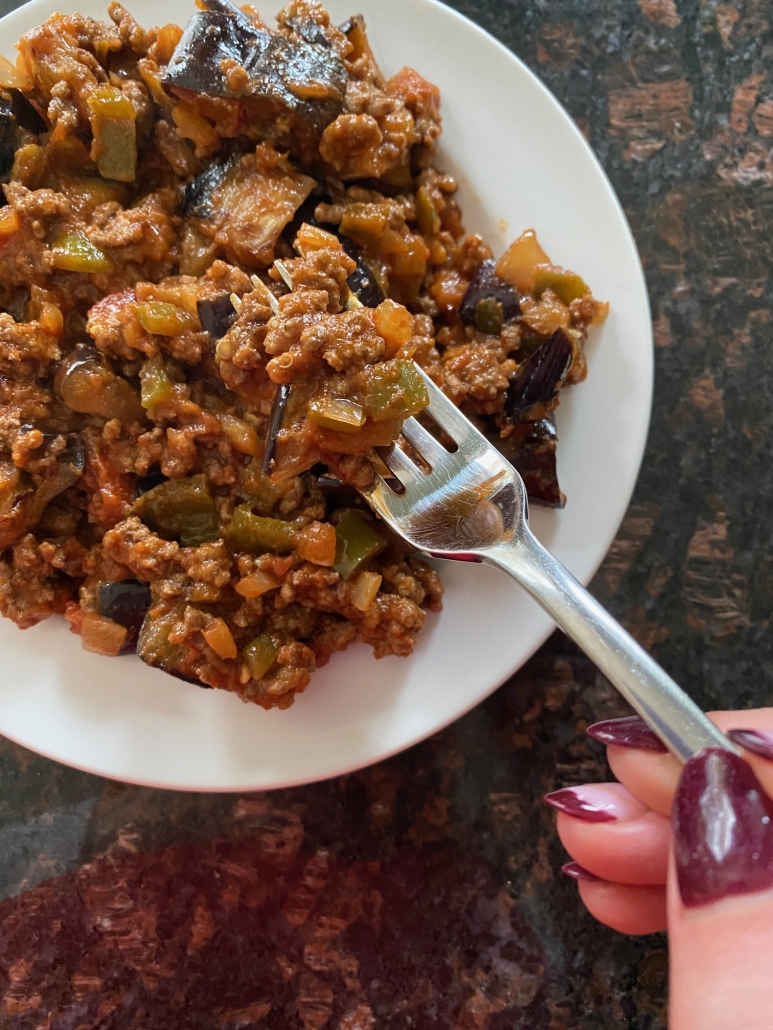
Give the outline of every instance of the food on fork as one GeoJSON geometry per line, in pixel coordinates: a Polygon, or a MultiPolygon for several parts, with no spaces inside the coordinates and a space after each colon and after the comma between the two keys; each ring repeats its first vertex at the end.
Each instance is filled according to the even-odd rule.
{"type": "Polygon", "coordinates": [[[532,499],[560,507],[553,413],[562,387],[584,379],[586,331],[607,313],[578,275],[552,264],[532,229],[523,233],[497,262],[481,237],[465,234],[453,179],[434,166],[441,127],[439,90],[408,67],[387,79],[376,64],[361,17],[335,27],[317,0],[290,0],[272,30],[251,7],[241,11],[226,0],[208,0],[183,30],[174,24],[144,30],[118,2],[108,7],[110,22],[58,13],[20,39],[16,64],[0,59],[0,349],[0,611],[23,628],[62,613],[88,650],[104,656],[136,651],[145,662],[187,681],[232,691],[267,708],[289,706],[318,666],[359,638],[378,656],[410,654],[428,611],[441,609],[439,575],[374,519],[357,492],[371,483],[376,449],[393,444],[408,416],[421,417],[429,399],[417,363],[520,469],[532,499]]]}

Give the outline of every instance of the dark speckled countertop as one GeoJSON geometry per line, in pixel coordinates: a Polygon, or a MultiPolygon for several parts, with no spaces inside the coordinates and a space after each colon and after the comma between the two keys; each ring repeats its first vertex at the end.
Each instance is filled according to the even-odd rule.
{"type": "MultiPolygon", "coordinates": [[[[0,1023],[4,1030],[234,1030],[253,1027],[277,1030],[518,1030],[608,1030],[664,1027],[667,958],[664,938],[627,939],[594,925],[558,871],[564,857],[540,795],[551,788],[606,777],[603,751],[583,735],[588,722],[623,712],[614,691],[564,637],[556,634],[527,666],[489,700],[438,736],[391,761],[343,779],[263,796],[200,796],[121,786],[55,764],[0,740],[0,1023]]],[[[490,30],[524,59],[566,105],[604,164],[628,214],[642,255],[655,319],[656,385],[652,432],[634,500],[593,590],[704,707],[741,707],[771,703],[773,656],[769,623],[773,606],[771,285],[769,279],[773,242],[773,1],[763,0],[454,0],[454,6],[490,30]]]]}

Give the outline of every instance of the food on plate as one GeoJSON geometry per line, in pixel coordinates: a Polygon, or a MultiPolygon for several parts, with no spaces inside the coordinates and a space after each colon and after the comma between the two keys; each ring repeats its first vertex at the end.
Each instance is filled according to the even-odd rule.
{"type": "Polygon", "coordinates": [[[532,498],[557,507],[564,503],[556,475],[556,433],[551,417],[563,387],[584,379],[586,330],[607,314],[578,274],[553,265],[531,229],[522,234],[498,261],[481,237],[465,234],[453,179],[434,165],[441,126],[439,90],[408,67],[387,79],[375,61],[361,16],[336,27],[317,0],[290,0],[271,29],[251,6],[240,10],[227,0],[206,0],[187,25],[145,29],[117,2],[108,7],[110,22],[57,13],[19,40],[17,62],[0,60],[0,590],[1,613],[25,629],[54,614],[63,614],[88,650],[102,656],[136,653],[148,664],[186,681],[229,690],[265,707],[288,707],[316,668],[357,638],[371,645],[377,657],[410,654],[428,611],[440,610],[442,589],[437,573],[378,523],[356,492],[372,481],[374,455],[397,440],[406,417],[424,419],[428,396],[418,365],[497,443],[522,473],[532,498]]]}

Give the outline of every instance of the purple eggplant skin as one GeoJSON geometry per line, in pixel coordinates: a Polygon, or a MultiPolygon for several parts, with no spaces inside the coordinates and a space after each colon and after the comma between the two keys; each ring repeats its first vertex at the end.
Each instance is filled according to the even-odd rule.
{"type": "Polygon", "coordinates": [[[184,199],[183,203],[185,214],[204,219],[214,218],[217,212],[212,203],[212,196],[216,189],[220,187],[233,166],[233,158],[222,162],[215,163],[195,177],[184,189],[184,199]]]}
{"type": "Polygon", "coordinates": [[[460,316],[465,325],[475,325],[479,318],[478,305],[482,302],[493,302],[501,307],[502,323],[517,318],[521,313],[518,296],[514,288],[499,277],[495,272],[496,264],[493,260],[486,260],[482,262],[468,288],[459,310],[460,316]]]}
{"type": "Polygon", "coordinates": [[[309,18],[287,18],[285,24],[302,38],[307,43],[329,48],[331,44],[330,40],[325,33],[324,28],[309,18]]]}
{"type": "Polygon", "coordinates": [[[207,4],[207,10],[194,15],[188,22],[182,37],[173,54],[162,81],[165,89],[171,92],[182,90],[214,96],[232,95],[228,91],[226,78],[220,67],[220,62],[227,59],[246,67],[248,62],[260,57],[267,47],[269,33],[258,30],[245,14],[230,4],[215,5],[207,4]]]}
{"type": "Polygon", "coordinates": [[[262,467],[262,470],[266,476],[271,474],[276,453],[277,441],[277,435],[281,428],[285,409],[290,396],[290,384],[283,384],[278,386],[274,396],[268,426],[266,444],[262,467]]]}
{"type": "Polygon", "coordinates": [[[364,508],[368,507],[362,496],[352,484],[343,483],[328,473],[324,466],[320,465],[315,467],[311,472],[317,475],[316,485],[324,498],[328,514],[340,508],[364,508]]]}
{"type": "Polygon", "coordinates": [[[214,689],[209,685],[193,677],[188,676],[182,673],[172,669],[159,666],[162,671],[174,678],[203,689],[214,689]]]}
{"type": "Polygon", "coordinates": [[[190,20],[165,72],[163,84],[167,92],[182,98],[201,93],[215,97],[230,97],[244,101],[249,123],[258,137],[272,139],[305,162],[313,161],[323,130],[342,112],[348,77],[344,64],[330,46],[289,39],[283,34],[258,28],[243,12],[225,0],[206,0],[207,10],[197,14],[190,20]],[[229,88],[228,79],[223,70],[224,61],[235,62],[247,72],[248,84],[238,92],[229,88]],[[304,95],[303,83],[314,83],[314,96],[304,95]]]}
{"type": "Polygon", "coordinates": [[[347,279],[347,284],[350,290],[364,306],[375,308],[385,299],[385,295],[372,270],[362,255],[361,249],[355,241],[327,226],[322,227],[337,236],[346,254],[358,265],[347,279]]]}
{"type": "Polygon", "coordinates": [[[126,628],[128,632],[121,654],[135,653],[141,627],[151,603],[151,594],[149,585],[133,578],[118,582],[104,583],[99,586],[98,597],[100,614],[126,628]]]}
{"type": "Polygon", "coordinates": [[[236,319],[237,315],[229,294],[223,294],[210,299],[200,299],[197,303],[197,310],[203,330],[207,332],[213,342],[222,339],[236,319]]]}
{"type": "Polygon", "coordinates": [[[17,145],[17,128],[11,96],[5,91],[0,94],[0,182],[8,182],[12,171],[17,145]]]}
{"type": "Polygon", "coordinates": [[[346,254],[356,262],[357,266],[347,279],[347,284],[350,290],[365,307],[376,307],[385,299],[385,295],[372,270],[363,257],[359,246],[351,239],[340,233],[332,225],[321,225],[314,216],[315,209],[320,202],[333,203],[330,195],[318,187],[297,211],[294,219],[288,224],[283,232],[284,239],[292,246],[302,225],[306,224],[322,228],[338,238],[346,254]]]}
{"type": "Polygon", "coordinates": [[[528,415],[529,410],[536,405],[548,402],[554,397],[570,366],[573,353],[572,341],[564,328],[559,328],[546,340],[520,365],[507,391],[504,410],[508,421],[516,423],[523,421],[528,415]]]}

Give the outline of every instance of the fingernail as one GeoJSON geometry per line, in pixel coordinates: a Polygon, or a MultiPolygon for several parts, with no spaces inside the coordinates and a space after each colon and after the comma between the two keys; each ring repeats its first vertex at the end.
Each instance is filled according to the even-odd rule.
{"type": "Polygon", "coordinates": [[[602,882],[601,878],[597,876],[583,867],[577,862],[571,861],[561,867],[561,872],[568,877],[579,881],[592,882],[602,882]]]}
{"type": "Polygon", "coordinates": [[[682,771],[672,811],[674,846],[679,888],[685,907],[704,906],[728,896],[752,893],[773,887],[773,802],[768,798],[748,764],[735,754],[718,748],[708,748],[689,759],[682,771]]]}
{"type": "Polygon", "coordinates": [[[604,744],[661,753],[667,753],[667,749],[658,737],[639,716],[631,716],[622,718],[604,721],[593,724],[587,730],[588,735],[604,744]]]}
{"type": "Polygon", "coordinates": [[[618,784],[590,784],[577,787],[566,788],[547,794],[544,799],[550,805],[561,812],[584,821],[597,823],[630,820],[643,814],[646,810],[618,784]]]}
{"type": "Polygon", "coordinates": [[[727,732],[729,739],[744,749],[756,755],[769,760],[773,760],[773,733],[768,731],[739,729],[735,729],[727,732]]]}

